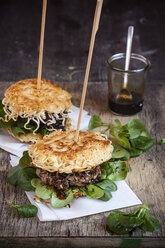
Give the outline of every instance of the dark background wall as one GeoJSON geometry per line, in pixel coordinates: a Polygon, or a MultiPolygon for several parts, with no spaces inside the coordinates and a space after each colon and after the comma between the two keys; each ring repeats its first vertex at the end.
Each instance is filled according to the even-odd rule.
{"type": "MultiPolygon", "coordinates": [[[[150,59],[152,66],[149,75],[149,80],[155,82],[160,81],[164,81],[165,77],[165,0],[159,0],[145,1],[137,0],[104,0],[99,29],[96,39],[89,80],[92,81],[107,80],[106,65],[107,58],[113,54],[125,51],[127,30],[129,25],[134,25],[135,29],[133,43],[133,52],[139,53],[150,59]]],[[[43,63],[43,72],[42,76],[53,81],[83,81],[87,58],[96,0],[48,0],[43,63]]],[[[0,0],[0,81],[15,81],[27,78],[36,77],[37,73],[39,46],[42,4],[42,0],[0,0]]]]}

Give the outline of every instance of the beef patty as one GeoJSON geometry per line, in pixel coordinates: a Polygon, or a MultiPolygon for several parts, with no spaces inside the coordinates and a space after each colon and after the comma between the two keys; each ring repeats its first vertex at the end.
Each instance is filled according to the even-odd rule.
{"type": "Polygon", "coordinates": [[[81,187],[91,183],[94,183],[99,181],[99,177],[101,174],[100,166],[98,166],[93,169],[93,170],[81,172],[74,172],[70,174],[54,172],[53,173],[43,170],[39,168],[36,169],[36,173],[43,183],[47,185],[53,186],[59,190],[65,190],[69,188],[69,186],[79,186],[81,187]]]}

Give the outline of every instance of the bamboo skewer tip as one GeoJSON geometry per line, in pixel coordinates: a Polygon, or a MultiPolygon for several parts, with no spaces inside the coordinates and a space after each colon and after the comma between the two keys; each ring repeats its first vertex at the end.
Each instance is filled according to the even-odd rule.
{"type": "Polygon", "coordinates": [[[41,86],[41,77],[42,71],[43,55],[44,39],[45,26],[46,12],[47,4],[47,0],[43,0],[42,14],[41,23],[41,27],[40,42],[39,56],[38,67],[37,85],[37,89],[40,90],[41,86]]]}
{"type": "Polygon", "coordinates": [[[87,62],[86,68],[84,81],[83,86],[83,91],[82,91],[80,107],[78,119],[76,131],[75,136],[75,142],[77,142],[78,141],[79,133],[80,126],[83,109],[85,100],[87,86],[89,75],[89,74],[91,63],[93,51],[95,40],[96,33],[98,29],[100,18],[102,6],[103,0],[97,0],[95,12],[92,31],[91,37],[89,50],[87,62]]]}

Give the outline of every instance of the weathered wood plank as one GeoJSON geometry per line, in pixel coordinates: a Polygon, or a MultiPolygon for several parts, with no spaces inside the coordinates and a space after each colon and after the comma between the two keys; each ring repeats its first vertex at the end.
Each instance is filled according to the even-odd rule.
{"type": "MultiPolygon", "coordinates": [[[[149,76],[151,80],[164,80],[165,56],[164,34],[165,26],[164,16],[165,2],[162,0],[157,1],[121,0],[112,1],[108,0],[104,0],[100,22],[99,29],[97,33],[90,73],[90,81],[103,81],[107,79],[107,75],[105,61],[113,54],[120,52],[124,52],[126,47],[126,34],[129,25],[135,25],[135,30],[132,50],[145,56],[150,59],[152,65],[149,76]]],[[[51,80],[73,82],[83,82],[86,64],[95,5],[95,0],[85,0],[81,1],[73,0],[54,0],[48,2],[45,32],[44,52],[43,65],[43,76],[51,80]]],[[[34,0],[22,1],[23,0],[11,1],[7,0],[5,1],[0,1],[0,48],[0,70],[1,80],[17,80],[37,76],[38,52],[42,3],[40,0],[32,1],[34,0]]]]}
{"type": "Polygon", "coordinates": [[[55,247],[60,248],[74,248],[72,247],[81,248],[110,248],[127,247],[148,248],[152,248],[150,247],[159,248],[164,248],[165,240],[165,239],[160,238],[159,241],[155,238],[143,238],[145,239],[137,238],[116,238],[110,237],[104,238],[102,237],[98,239],[97,235],[96,237],[90,238],[87,237],[83,238],[74,238],[76,237],[68,238],[26,238],[22,237],[18,238],[7,238],[9,239],[0,238],[0,247],[5,248],[16,248],[14,247],[20,248],[24,247],[25,248],[29,248],[31,247],[36,248],[40,247],[41,248],[46,248],[44,247],[53,248],[55,247]]]}
{"type": "MultiPolygon", "coordinates": [[[[126,181],[142,201],[150,207],[151,213],[159,219],[162,225],[162,229],[156,233],[145,233],[138,230],[129,235],[123,237],[138,237],[143,239],[144,247],[162,247],[158,244],[164,244],[165,232],[165,187],[164,183],[165,171],[164,163],[165,159],[165,146],[159,144],[161,138],[165,135],[164,131],[165,115],[164,103],[165,93],[165,84],[161,83],[150,85],[148,84],[146,92],[146,99],[143,111],[132,117],[120,117],[112,115],[108,109],[107,94],[107,85],[105,81],[101,83],[89,83],[87,93],[85,104],[85,109],[92,114],[98,114],[106,121],[112,122],[115,118],[119,118],[124,123],[134,117],[140,118],[145,122],[148,129],[152,135],[156,140],[156,144],[152,149],[141,156],[131,161],[131,169],[126,181]],[[154,243],[153,239],[160,241],[154,243]]],[[[24,192],[6,183],[6,175],[7,171],[10,166],[9,161],[9,156],[7,152],[0,150],[0,179],[1,183],[0,190],[0,211],[1,215],[0,224],[0,237],[7,238],[13,245],[15,241],[19,247],[27,242],[33,242],[33,239],[27,238],[39,237],[49,241],[51,246],[51,239],[45,239],[50,237],[59,238],[68,238],[67,244],[76,247],[74,243],[75,237],[92,237],[98,240],[103,239],[102,244],[106,245],[100,247],[108,247],[108,244],[112,244],[112,247],[117,247],[119,235],[110,235],[107,229],[106,224],[106,219],[109,213],[103,213],[67,221],[47,222],[41,222],[36,218],[28,219],[22,218],[12,209],[8,206],[8,201],[14,201],[21,204],[28,202],[24,192]]],[[[60,83],[60,85],[67,89],[72,95],[74,104],[79,106],[81,90],[81,84],[75,83],[68,84],[66,83],[60,83]]],[[[10,83],[5,82],[0,82],[0,93],[2,98],[4,90],[10,83]]],[[[92,239],[85,247],[94,247],[92,239]]],[[[128,208],[127,211],[134,208],[128,208]]],[[[60,247],[63,247],[62,242],[60,247]]]]}

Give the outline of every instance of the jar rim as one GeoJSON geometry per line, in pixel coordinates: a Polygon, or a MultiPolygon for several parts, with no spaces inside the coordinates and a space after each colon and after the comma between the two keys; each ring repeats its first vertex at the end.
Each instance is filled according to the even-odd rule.
{"type": "Polygon", "coordinates": [[[150,61],[146,58],[143,56],[139,54],[133,53],[131,53],[130,58],[139,60],[139,61],[143,62],[145,66],[141,68],[137,69],[130,70],[132,69],[126,70],[122,69],[112,65],[112,62],[118,59],[125,58],[126,56],[126,54],[124,53],[117,53],[119,54],[115,54],[110,57],[107,61],[108,65],[114,70],[116,70],[116,71],[125,73],[125,72],[129,73],[133,73],[142,72],[148,69],[151,65],[150,61]]]}

